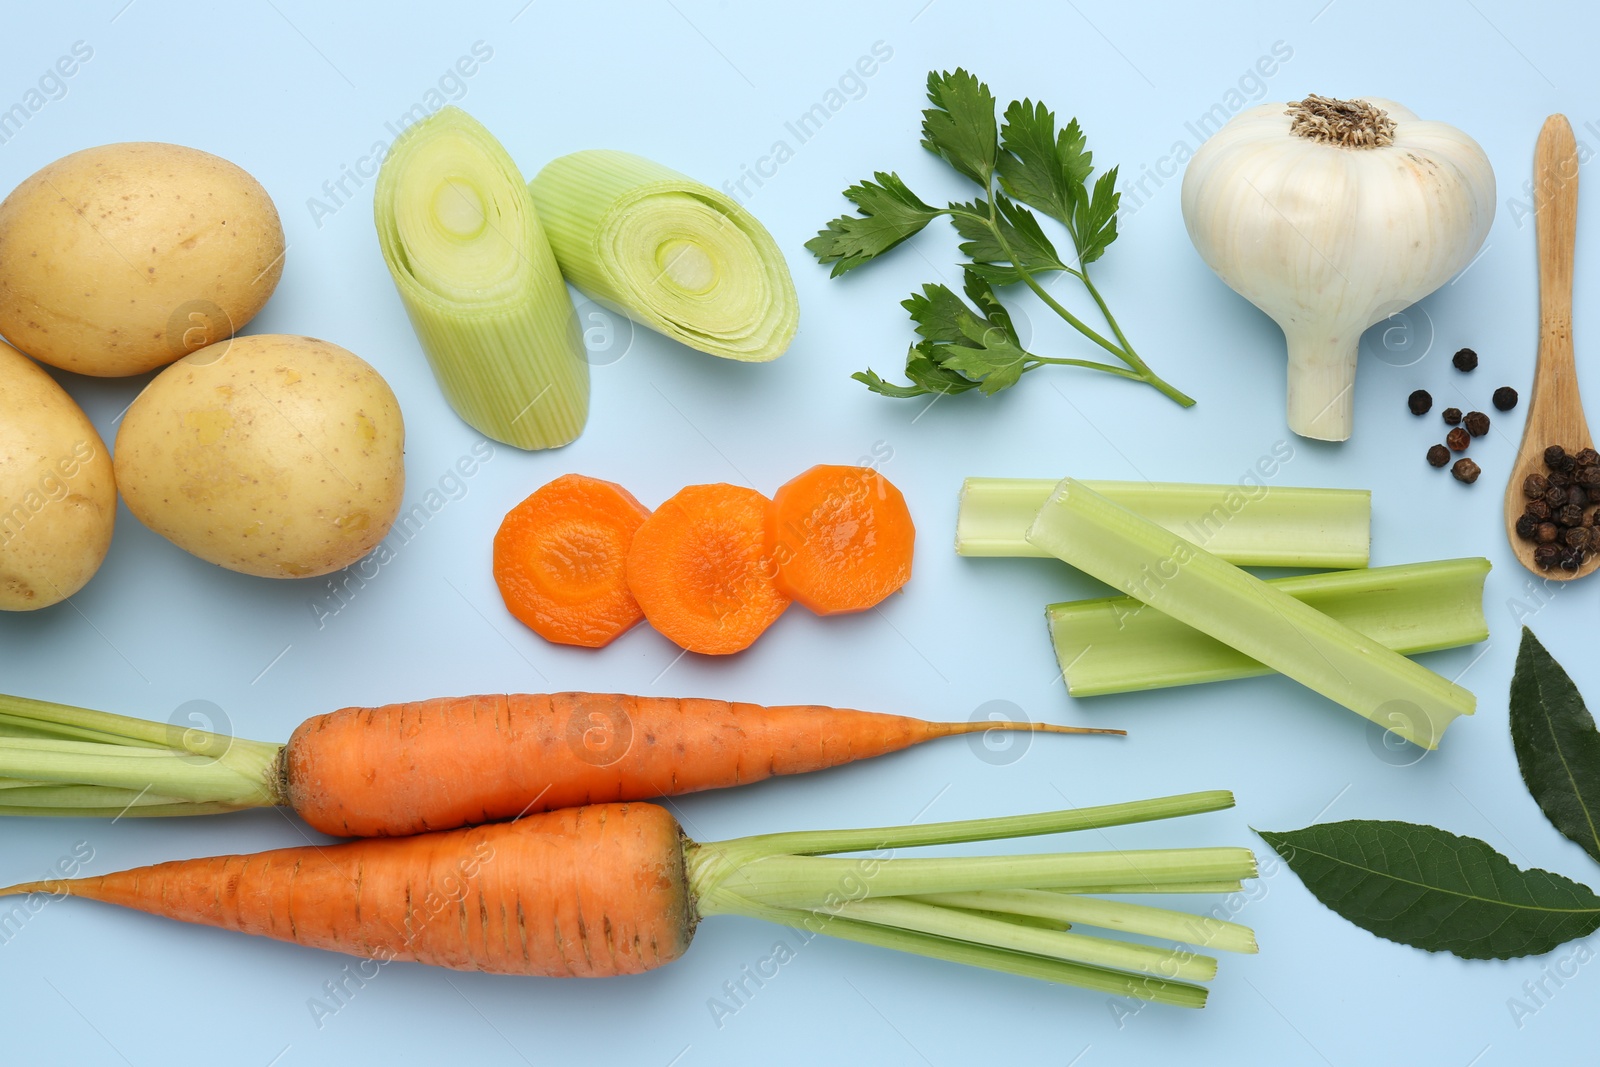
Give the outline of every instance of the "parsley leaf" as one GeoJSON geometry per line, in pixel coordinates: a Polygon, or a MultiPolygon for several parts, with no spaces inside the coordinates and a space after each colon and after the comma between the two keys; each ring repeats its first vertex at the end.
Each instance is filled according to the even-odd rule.
{"type": "Polygon", "coordinates": [[[924,203],[893,173],[876,172],[873,181],[863,181],[847,189],[844,195],[861,209],[862,216],[839,216],[804,245],[824,264],[834,264],[830,276],[836,277],[891,249],[922,230],[941,210],[924,203]]]}
{"type": "Polygon", "coordinates": [[[1010,196],[1067,225],[1072,226],[1072,189],[1083,187],[1092,171],[1092,153],[1084,151],[1085,139],[1075,118],[1057,135],[1054,115],[1042,104],[1025,99],[1013,102],[1007,109],[1001,135],[1004,151],[997,162],[1001,185],[1010,196]]]}
{"type": "Polygon", "coordinates": [[[984,278],[970,268],[965,275],[965,291],[977,306],[976,311],[944,284],[928,284],[902,302],[923,339],[908,352],[906,374],[914,384],[910,388],[885,382],[870,370],[852,376],[877,393],[900,397],[966,391],[975,387],[987,396],[1013,384],[1039,361],[1021,348],[1010,317],[984,278]]]}
{"type": "Polygon", "coordinates": [[[1081,185],[1075,194],[1072,229],[1081,265],[1085,265],[1098,259],[1117,236],[1117,211],[1121,194],[1114,189],[1119,168],[1113,167],[1098,178],[1094,185],[1092,198],[1085,194],[1081,185]]]}
{"type": "Polygon", "coordinates": [[[952,223],[963,239],[960,249],[972,262],[967,268],[976,270],[993,284],[1012,284],[1021,280],[1018,264],[1032,274],[1065,269],[1053,244],[1043,232],[1032,213],[1000,194],[995,194],[998,213],[995,229],[990,226],[987,206],[981,202],[953,203],[950,207],[952,223]],[[996,227],[1004,238],[1004,246],[995,232],[996,227]]]}
{"type": "Polygon", "coordinates": [[[995,116],[995,100],[988,86],[963,69],[958,68],[954,73],[929,73],[927,95],[934,107],[924,110],[922,147],[938,154],[959,171],[987,189],[994,170],[998,153],[998,138],[995,116]]]}

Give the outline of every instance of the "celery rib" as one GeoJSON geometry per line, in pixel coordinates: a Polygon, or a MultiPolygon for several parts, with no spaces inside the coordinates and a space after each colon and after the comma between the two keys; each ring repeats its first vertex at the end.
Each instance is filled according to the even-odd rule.
{"type": "MultiPolygon", "coordinates": [[[[1052,604],[1046,610],[1053,645],[1071,696],[1086,697],[1273,674],[1271,667],[1131,597],[1121,596],[1052,604]]],[[[1488,637],[1482,603],[1484,581],[1492,565],[1484,558],[1468,558],[1272,579],[1266,583],[1403,656],[1477,643],[1488,637]]]]}
{"type": "Polygon", "coordinates": [[[1473,694],[1360,633],[1072,479],[1066,479],[1043,505],[1027,536],[1031,544],[1295,680],[1425,748],[1435,748],[1451,720],[1476,710],[1473,694]]]}
{"type": "MultiPolygon", "coordinates": [[[[1080,483],[1237,566],[1360,568],[1368,565],[1370,549],[1370,492],[1363,490],[1291,487],[1243,484],[1217,485],[1115,481],[1088,481],[1080,483]]],[[[1060,483],[1051,480],[968,477],[964,482],[958,510],[956,552],[968,556],[1048,557],[1050,553],[1028,541],[1026,534],[1039,510],[1060,483]]]]}

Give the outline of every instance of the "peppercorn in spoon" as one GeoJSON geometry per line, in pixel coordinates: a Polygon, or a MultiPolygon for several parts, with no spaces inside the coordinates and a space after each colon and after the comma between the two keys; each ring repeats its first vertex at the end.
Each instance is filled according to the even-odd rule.
{"type": "Polygon", "coordinates": [[[1535,218],[1539,265],[1540,335],[1532,394],[1518,456],[1511,470],[1505,505],[1507,531],[1516,557],[1532,572],[1558,581],[1581,577],[1600,567],[1600,539],[1590,498],[1600,504],[1600,465],[1584,415],[1576,374],[1572,324],[1572,297],[1579,163],[1573,132],[1566,117],[1550,115],[1540,132],[1535,151],[1535,218]]]}

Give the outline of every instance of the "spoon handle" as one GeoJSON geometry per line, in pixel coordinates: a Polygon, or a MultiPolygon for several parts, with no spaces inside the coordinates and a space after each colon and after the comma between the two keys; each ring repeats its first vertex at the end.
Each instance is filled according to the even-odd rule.
{"type": "MultiPolygon", "coordinates": [[[[1579,160],[1573,132],[1566,117],[1557,113],[1546,120],[1537,140],[1535,156],[1535,219],[1538,251],[1541,331],[1529,423],[1542,423],[1559,435],[1583,431],[1575,372],[1572,321],[1573,268],[1577,217],[1579,160]],[[1572,412],[1579,413],[1579,426],[1566,426],[1572,412]]],[[[1575,447],[1575,443],[1557,435],[1548,442],[1575,447]]]]}

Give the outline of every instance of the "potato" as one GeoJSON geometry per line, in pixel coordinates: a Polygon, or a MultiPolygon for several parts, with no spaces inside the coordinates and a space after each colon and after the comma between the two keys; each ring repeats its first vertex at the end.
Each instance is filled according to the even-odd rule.
{"type": "Polygon", "coordinates": [[[110,546],[116,510],[116,495],[111,458],[93,425],[71,398],[45,371],[12,347],[0,341],[0,510],[0,609],[15,611],[36,609],[60,602],[80,590],[99,568],[110,546]]]}
{"type": "Polygon", "coordinates": [[[290,578],[327,574],[359,560],[386,536],[399,510],[404,484],[402,416],[390,387],[370,365],[341,347],[306,336],[254,335],[223,341],[186,356],[154,378],[128,409],[115,440],[114,461],[119,487],[130,510],[143,523],[188,552],[231,570],[268,577],[290,578]]]}
{"type": "Polygon", "coordinates": [[[0,334],[39,361],[87,375],[124,377],[156,368],[241,329],[266,303],[282,275],[285,240],[277,210],[260,183],[229,161],[195,149],[160,143],[123,143],[88,149],[61,158],[22,182],[0,205],[0,334]]]}

